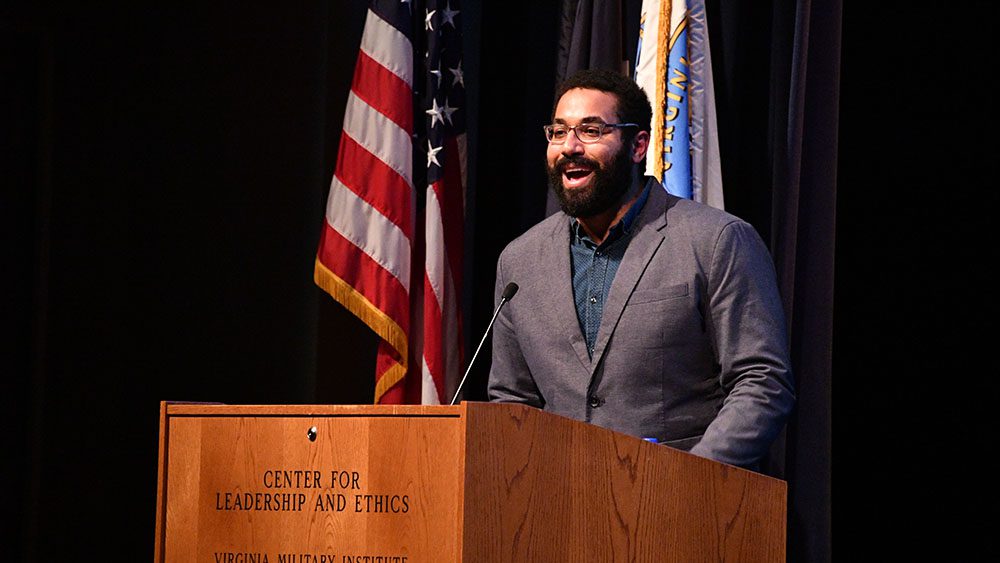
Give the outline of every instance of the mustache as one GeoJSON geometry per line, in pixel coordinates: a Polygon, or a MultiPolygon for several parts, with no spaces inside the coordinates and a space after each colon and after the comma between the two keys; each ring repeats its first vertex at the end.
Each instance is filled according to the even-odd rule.
{"type": "Polygon", "coordinates": [[[595,160],[587,158],[581,155],[573,155],[560,158],[556,163],[553,169],[560,174],[564,173],[566,169],[572,165],[581,165],[586,166],[594,170],[600,170],[601,166],[599,162],[595,160]]]}

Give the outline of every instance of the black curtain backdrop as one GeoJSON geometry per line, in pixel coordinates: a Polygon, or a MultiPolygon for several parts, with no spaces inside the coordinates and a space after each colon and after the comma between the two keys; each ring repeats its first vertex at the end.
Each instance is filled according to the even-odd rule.
{"type": "MultiPolygon", "coordinates": [[[[223,1],[193,8],[103,4],[83,7],[45,0],[0,8],[0,187],[0,246],[4,265],[0,298],[2,408],[3,556],[4,561],[52,561],[70,557],[122,561],[144,560],[152,555],[159,400],[187,400],[235,403],[358,403],[371,401],[375,338],[312,284],[313,260],[366,6],[349,0],[259,6],[223,1]]],[[[751,222],[773,246],[792,322],[802,397],[787,441],[792,502],[791,561],[989,560],[997,555],[991,488],[996,375],[988,358],[996,312],[992,273],[996,161],[991,146],[997,111],[986,81],[995,63],[993,2],[970,2],[950,12],[932,3],[885,4],[774,0],[708,3],[722,132],[727,209],[751,222]],[[829,329],[832,302],[832,344],[814,336],[829,329]],[[823,393],[830,395],[837,415],[823,409],[823,393]]],[[[561,12],[558,2],[466,5],[471,135],[467,340],[478,341],[491,315],[495,260],[502,246],[545,215],[541,127],[551,111],[561,12]]],[[[490,358],[486,349],[471,372],[468,399],[482,398],[490,358]]]]}
{"type": "Polygon", "coordinates": [[[789,561],[831,561],[831,425],[832,363],[837,187],[842,6],[840,0],[775,1],[772,39],[769,153],[773,181],[771,245],[790,328],[792,360],[796,377],[797,405],[787,429],[784,445],[784,475],[789,484],[789,561]]]}
{"type": "Polygon", "coordinates": [[[929,3],[844,3],[840,150],[838,176],[833,367],[834,422],[833,521],[834,552],[839,559],[852,559],[852,547],[865,538],[876,539],[863,552],[865,560],[994,561],[1000,552],[995,531],[995,495],[990,492],[999,466],[995,460],[996,398],[1000,389],[992,355],[998,311],[992,264],[995,258],[998,161],[993,141],[999,112],[987,78],[997,66],[996,31],[998,4],[978,1],[941,9],[929,3]]]}

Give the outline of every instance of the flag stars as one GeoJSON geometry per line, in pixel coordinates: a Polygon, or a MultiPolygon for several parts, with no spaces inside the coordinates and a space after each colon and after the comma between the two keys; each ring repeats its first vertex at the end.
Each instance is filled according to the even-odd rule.
{"type": "Polygon", "coordinates": [[[464,76],[460,60],[456,68],[449,68],[449,70],[454,76],[453,85],[460,84],[464,89],[464,76]]]}
{"type": "Polygon", "coordinates": [[[444,107],[440,108],[440,113],[443,114],[443,119],[449,123],[447,124],[452,124],[451,118],[451,114],[458,110],[458,106],[453,108],[448,105],[448,101],[449,100],[445,99],[444,107]]]}
{"type": "Polygon", "coordinates": [[[440,169],[441,165],[437,159],[437,155],[443,148],[443,146],[435,148],[432,144],[430,140],[428,140],[427,167],[430,168],[432,164],[437,165],[440,169]]]}
{"type": "Polygon", "coordinates": [[[451,10],[450,6],[450,2],[448,2],[444,11],[443,12],[444,21],[442,25],[450,23],[454,29],[456,26],[454,19],[461,12],[457,10],[451,10]]]}
{"type": "Polygon", "coordinates": [[[443,77],[442,73],[440,69],[440,64],[437,69],[431,70],[430,69],[429,73],[435,76],[437,80],[437,85],[439,89],[441,85],[441,81],[443,77]]]}
{"type": "Polygon", "coordinates": [[[434,31],[433,23],[432,19],[437,10],[429,10],[426,12],[425,23],[425,30],[430,31],[434,31]]]}
{"type": "MultiPolygon", "coordinates": [[[[431,116],[431,123],[430,127],[433,128],[437,122],[444,123],[445,116],[442,111],[453,111],[455,110],[448,108],[446,100],[444,108],[437,105],[436,99],[432,99],[432,108],[424,112],[431,116]]],[[[450,123],[450,112],[447,116],[450,123]]]]}

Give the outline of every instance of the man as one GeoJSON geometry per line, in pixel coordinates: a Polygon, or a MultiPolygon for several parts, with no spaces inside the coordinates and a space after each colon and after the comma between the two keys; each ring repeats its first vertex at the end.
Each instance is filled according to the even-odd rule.
{"type": "Polygon", "coordinates": [[[583,71],[569,78],[560,88],[551,125],[546,126],[548,179],[564,210],[542,221],[508,245],[497,261],[496,298],[510,281],[519,284],[518,294],[501,312],[493,331],[493,363],[487,392],[492,401],[523,403],[628,434],[643,437],[725,463],[754,468],[784,424],[794,400],[783,313],[770,255],[752,226],[725,212],[667,194],[654,178],[642,178],[639,171],[649,145],[650,104],[642,90],[626,77],[606,71],[583,71]]]}

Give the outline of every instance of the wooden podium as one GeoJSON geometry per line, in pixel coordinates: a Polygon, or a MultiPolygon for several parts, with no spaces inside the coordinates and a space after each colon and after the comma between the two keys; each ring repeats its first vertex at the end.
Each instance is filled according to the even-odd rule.
{"type": "Polygon", "coordinates": [[[775,479],[524,406],[468,402],[457,406],[243,406],[161,403],[155,554],[156,562],[299,563],[343,563],[575,561],[785,561],[786,483],[775,479]]]}

